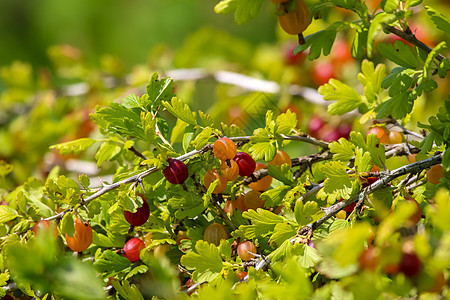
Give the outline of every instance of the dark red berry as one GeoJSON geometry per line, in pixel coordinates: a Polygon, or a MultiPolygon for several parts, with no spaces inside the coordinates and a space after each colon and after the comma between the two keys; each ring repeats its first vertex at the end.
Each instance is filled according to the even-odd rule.
{"type": "Polygon", "coordinates": [[[140,254],[141,250],[145,248],[145,245],[143,241],[139,238],[132,238],[125,244],[123,249],[125,257],[132,262],[138,261],[140,258],[140,254]]]}
{"type": "MultiPolygon", "coordinates": [[[[353,211],[356,205],[356,203],[354,203],[344,208],[344,211],[350,213],[353,211]]],[[[343,201],[342,197],[339,201],[339,202],[343,201]]]]}
{"type": "Polygon", "coordinates": [[[308,126],[309,131],[312,136],[317,136],[318,131],[324,126],[324,123],[322,119],[318,116],[315,116],[311,118],[311,119],[308,126]]]}
{"type": "Polygon", "coordinates": [[[144,199],[143,205],[137,209],[138,210],[134,213],[133,213],[129,211],[124,211],[124,215],[127,222],[132,225],[134,226],[138,226],[142,225],[148,220],[150,213],[149,206],[148,202],[144,199]]]}
{"type": "Polygon", "coordinates": [[[368,177],[367,179],[367,183],[363,183],[362,186],[364,188],[372,184],[378,180],[380,178],[376,177],[368,177]]]}
{"type": "Polygon", "coordinates": [[[402,257],[402,259],[399,266],[399,271],[403,273],[407,276],[409,277],[413,277],[417,275],[420,271],[421,267],[421,263],[420,260],[415,253],[404,253],[402,257]]]}
{"type": "Polygon", "coordinates": [[[244,152],[238,152],[234,158],[234,159],[238,165],[239,169],[239,175],[242,176],[251,176],[254,171],[255,171],[256,163],[250,155],[244,152]]]}
{"type": "Polygon", "coordinates": [[[188,170],[186,166],[182,161],[175,159],[170,158],[167,160],[169,164],[163,171],[163,173],[165,177],[170,183],[175,184],[182,184],[188,177],[188,170]]]}

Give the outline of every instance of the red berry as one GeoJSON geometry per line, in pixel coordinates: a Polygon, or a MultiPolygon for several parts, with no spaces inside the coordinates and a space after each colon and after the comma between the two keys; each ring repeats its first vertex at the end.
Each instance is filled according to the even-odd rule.
{"type": "Polygon", "coordinates": [[[300,52],[294,55],[293,52],[297,45],[298,44],[291,44],[293,45],[288,45],[284,50],[284,61],[286,65],[298,65],[302,63],[305,60],[306,56],[303,51],[300,52]]]}
{"type": "Polygon", "coordinates": [[[312,74],[313,82],[318,86],[320,86],[326,83],[328,83],[331,78],[336,78],[336,77],[333,65],[329,62],[316,62],[313,67],[312,74]]]}
{"type": "Polygon", "coordinates": [[[188,177],[188,170],[186,166],[182,161],[175,159],[170,158],[167,160],[169,164],[163,171],[163,173],[165,177],[170,183],[175,184],[182,184],[188,177]]]}
{"type": "Polygon", "coordinates": [[[312,117],[309,123],[308,128],[311,135],[317,137],[317,134],[321,128],[325,125],[322,119],[318,116],[313,116],[315,117],[312,117]]]}
{"type": "Polygon", "coordinates": [[[134,213],[133,213],[129,211],[124,211],[124,215],[127,222],[132,225],[134,226],[138,226],[142,225],[148,220],[150,213],[149,205],[146,199],[144,199],[143,205],[137,209],[138,210],[134,213]]]}
{"type": "Polygon", "coordinates": [[[250,155],[244,152],[238,152],[234,158],[234,159],[237,163],[239,168],[239,175],[242,176],[251,176],[254,171],[256,167],[256,163],[250,155]]]}
{"type": "Polygon", "coordinates": [[[407,276],[409,277],[413,277],[417,275],[420,272],[421,268],[421,264],[420,260],[415,253],[404,253],[402,257],[402,259],[399,265],[399,271],[403,273],[407,276]]]}
{"type": "MultiPolygon", "coordinates": [[[[351,213],[354,209],[356,205],[356,203],[354,203],[348,206],[343,209],[346,212],[351,213]]],[[[339,202],[343,201],[342,197],[339,201],[339,202]]]]}
{"type": "Polygon", "coordinates": [[[139,238],[132,238],[125,244],[123,248],[124,254],[125,257],[132,262],[138,261],[140,258],[140,254],[141,250],[145,248],[145,245],[143,241],[139,238]]]}

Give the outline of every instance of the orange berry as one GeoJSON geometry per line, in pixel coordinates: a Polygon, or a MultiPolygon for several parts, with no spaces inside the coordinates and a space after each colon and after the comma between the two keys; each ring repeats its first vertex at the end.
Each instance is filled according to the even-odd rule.
{"type": "MultiPolygon", "coordinates": [[[[250,183],[249,186],[252,190],[260,191],[264,191],[268,189],[271,186],[273,177],[266,175],[266,176],[262,178],[255,182],[250,183]]],[[[257,163],[255,168],[255,172],[256,171],[267,168],[267,167],[265,164],[261,163],[257,163]]]]}

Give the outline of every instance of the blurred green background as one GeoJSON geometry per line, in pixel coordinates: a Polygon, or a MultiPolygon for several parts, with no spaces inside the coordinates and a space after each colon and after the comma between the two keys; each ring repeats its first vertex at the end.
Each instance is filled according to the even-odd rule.
{"type": "Polygon", "coordinates": [[[0,21],[0,35],[2,39],[0,50],[0,65],[8,64],[15,60],[30,62],[33,66],[45,66],[50,64],[47,54],[48,46],[63,44],[69,44],[80,49],[92,63],[96,63],[100,55],[107,54],[118,56],[129,67],[146,61],[152,48],[156,45],[164,44],[174,49],[181,48],[189,35],[206,25],[230,33],[251,43],[269,42],[275,40],[276,20],[271,3],[267,1],[258,17],[245,26],[235,25],[232,15],[216,15],[213,10],[218,1],[206,0],[136,0],[132,1],[106,0],[91,1],[87,0],[70,1],[48,0],[37,1],[31,0],[1,0],[0,7],[2,14],[0,21]]]}
{"type": "MultiPolygon", "coordinates": [[[[175,94],[194,110],[201,110],[210,114],[216,121],[216,125],[236,123],[248,135],[256,128],[263,126],[265,113],[269,108],[277,114],[289,109],[297,114],[299,128],[304,132],[312,133],[308,128],[311,117],[318,116],[327,124],[317,138],[326,140],[346,135],[335,132],[342,128],[365,132],[370,124],[361,124],[355,115],[331,116],[327,114],[325,105],[316,105],[290,92],[289,88],[292,84],[316,89],[331,78],[336,78],[357,89],[362,88],[356,76],[360,69],[360,62],[351,57],[350,49],[354,33],[343,32],[339,33],[329,56],[310,61],[306,59],[307,52],[293,57],[292,52],[297,43],[297,37],[284,33],[277,24],[276,7],[270,0],[265,1],[257,17],[242,25],[235,24],[233,15],[214,14],[214,7],[219,0],[137,0],[131,1],[107,0],[81,0],[71,1],[49,0],[0,0],[0,38],[0,190],[23,183],[30,175],[43,179],[54,166],[59,166],[64,172],[69,160],[93,160],[96,151],[68,157],[48,149],[51,145],[85,137],[100,138],[100,134],[88,116],[97,106],[120,100],[131,94],[141,95],[152,73],[157,72],[162,76],[174,69],[202,68],[211,73],[224,70],[278,83],[280,92],[273,94],[249,91],[233,85],[219,83],[210,77],[200,80],[184,78],[175,82],[175,94]]],[[[411,129],[416,129],[417,121],[425,122],[430,115],[434,114],[449,91],[450,82],[446,79],[438,81],[440,88],[422,97],[425,101],[416,101],[415,111],[410,121],[411,129]]],[[[417,36],[428,44],[435,45],[445,37],[443,33],[434,29],[422,6],[410,24],[417,36]]],[[[314,20],[305,32],[305,36],[323,29],[334,21],[353,21],[357,15],[326,4],[320,19],[314,20]]],[[[293,157],[311,154],[311,147],[304,144],[288,145],[285,150],[293,157]]],[[[160,112],[168,121],[166,136],[172,143],[179,143],[182,137],[173,135],[171,130],[178,121],[168,113],[160,112]]],[[[381,33],[377,43],[393,42],[395,37],[381,33]]],[[[448,8],[438,0],[431,0],[426,3],[442,10],[448,8]]],[[[115,169],[112,165],[108,170],[94,170],[92,174],[109,173],[115,169]]],[[[374,10],[381,0],[366,0],[374,10]]],[[[387,61],[377,53],[374,58],[375,63],[387,61]]],[[[320,1],[307,0],[311,8],[320,1]]],[[[396,66],[391,63],[386,63],[389,70],[396,66]]]]}

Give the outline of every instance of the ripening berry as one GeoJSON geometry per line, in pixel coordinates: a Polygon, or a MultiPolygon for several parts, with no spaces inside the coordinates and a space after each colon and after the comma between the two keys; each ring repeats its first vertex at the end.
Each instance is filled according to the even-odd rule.
{"type": "Polygon", "coordinates": [[[386,143],[388,136],[386,130],[382,127],[378,126],[374,126],[376,127],[373,127],[368,131],[368,135],[373,134],[375,134],[379,139],[381,144],[382,143],[386,143]]]}
{"type": "Polygon", "coordinates": [[[305,2],[301,0],[296,0],[296,8],[292,11],[287,11],[284,14],[278,15],[278,20],[281,27],[286,33],[294,35],[299,35],[308,27],[311,22],[311,17],[309,9],[305,2]]]}
{"type": "Polygon", "coordinates": [[[415,209],[413,213],[409,218],[409,221],[413,224],[415,225],[416,224],[421,220],[422,214],[422,210],[420,205],[415,199],[411,198],[406,198],[405,200],[413,205],[414,205],[415,209]]]}
{"type": "Polygon", "coordinates": [[[58,235],[58,231],[55,224],[54,223],[47,220],[39,220],[41,221],[37,221],[33,227],[32,230],[36,237],[38,236],[38,234],[42,231],[51,230],[55,233],[54,234],[55,239],[58,235]]]}
{"type": "Polygon", "coordinates": [[[389,133],[388,137],[386,141],[386,144],[397,144],[402,143],[403,139],[403,137],[401,133],[397,131],[393,130],[392,129],[389,133]]]}
{"type": "Polygon", "coordinates": [[[434,184],[438,184],[440,181],[440,179],[444,177],[443,169],[442,164],[432,166],[427,172],[426,175],[427,175],[427,179],[430,183],[434,184]]]}
{"type": "Polygon", "coordinates": [[[255,169],[256,165],[256,163],[250,155],[244,152],[237,152],[236,157],[235,155],[234,159],[238,165],[239,169],[239,175],[242,176],[251,176],[253,173],[255,169]]]}
{"type": "Polygon", "coordinates": [[[228,239],[228,234],[226,229],[223,225],[216,223],[212,223],[205,229],[203,237],[204,240],[217,246],[220,245],[220,241],[223,239],[228,239]]]}
{"type": "Polygon", "coordinates": [[[224,192],[227,187],[227,179],[223,176],[218,173],[216,169],[212,169],[207,172],[206,173],[204,177],[204,184],[207,189],[209,188],[209,187],[214,181],[219,180],[218,184],[214,189],[212,193],[217,194],[224,192]]]}
{"type": "Polygon", "coordinates": [[[246,208],[255,210],[258,208],[263,208],[264,206],[264,201],[260,198],[261,193],[253,190],[248,192],[244,195],[244,197],[243,201],[246,208]]]}
{"type": "Polygon", "coordinates": [[[237,150],[236,146],[233,141],[228,138],[224,137],[217,139],[213,146],[213,150],[214,156],[218,158],[223,161],[230,160],[234,158],[236,154],[237,150]]]}
{"type": "Polygon", "coordinates": [[[232,200],[228,200],[225,204],[224,209],[223,209],[225,213],[228,213],[233,214],[233,212],[236,208],[237,209],[241,210],[241,212],[249,210],[248,209],[244,203],[244,197],[243,195],[239,195],[234,201],[232,200]]]}
{"type": "Polygon", "coordinates": [[[163,173],[165,177],[170,183],[175,184],[182,184],[188,177],[188,170],[185,164],[181,161],[176,159],[168,158],[168,160],[167,160],[169,164],[163,171],[163,173]]]}
{"type": "Polygon", "coordinates": [[[248,273],[244,271],[238,271],[235,273],[239,280],[243,280],[247,275],[248,273]]]}
{"type": "Polygon", "coordinates": [[[141,250],[145,248],[145,244],[144,243],[141,239],[136,237],[131,239],[125,244],[123,249],[125,257],[132,262],[138,261],[140,258],[140,254],[141,250]]]}
{"type": "Polygon", "coordinates": [[[286,152],[282,150],[278,150],[273,160],[268,163],[270,165],[275,165],[280,167],[284,164],[286,163],[290,166],[288,167],[292,167],[292,162],[290,157],[286,152]]]}
{"type": "Polygon", "coordinates": [[[358,258],[358,261],[361,268],[367,270],[373,271],[377,268],[379,260],[379,250],[372,246],[363,251],[358,258]]]}
{"type": "Polygon", "coordinates": [[[223,161],[221,164],[220,169],[222,173],[228,181],[234,181],[239,175],[239,168],[235,160],[229,160],[227,161],[223,161]]]}
{"type": "MultiPolygon", "coordinates": [[[[250,183],[249,186],[252,190],[259,191],[264,191],[268,189],[271,186],[273,177],[267,175],[255,182],[250,183]]],[[[266,169],[267,167],[265,164],[261,163],[257,163],[255,169],[255,171],[261,170],[262,169],[266,169]]]]}
{"type": "Polygon", "coordinates": [[[87,249],[91,244],[93,240],[93,234],[91,226],[89,223],[84,223],[79,219],[75,219],[74,222],[75,231],[73,237],[69,236],[67,232],[65,236],[67,245],[75,252],[81,252],[87,249]]]}
{"type": "Polygon", "coordinates": [[[257,251],[257,250],[253,242],[249,241],[244,241],[239,244],[237,248],[237,253],[240,258],[244,261],[249,261],[254,258],[257,251]]]}

